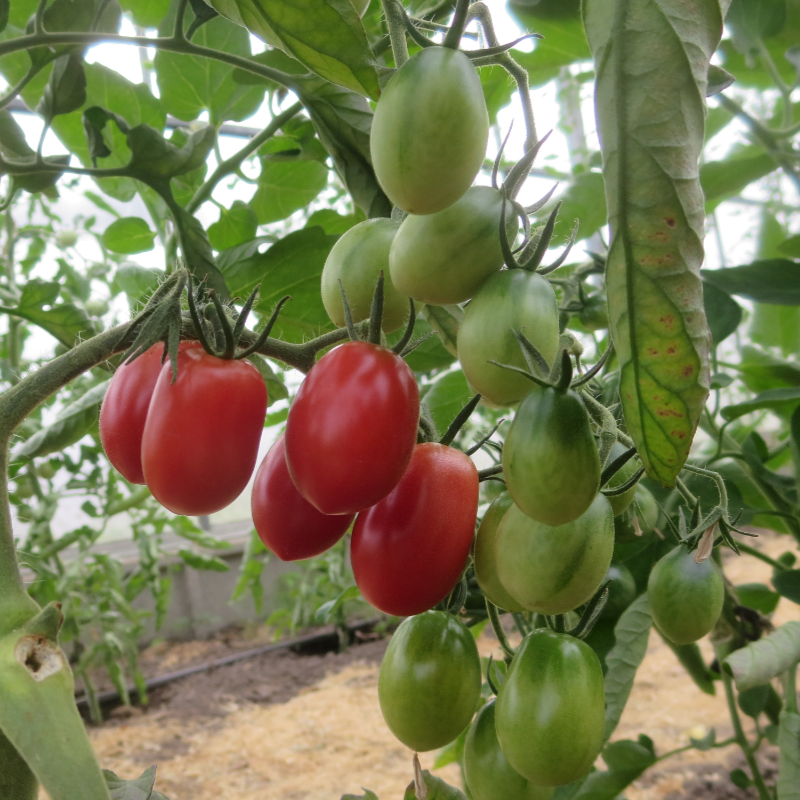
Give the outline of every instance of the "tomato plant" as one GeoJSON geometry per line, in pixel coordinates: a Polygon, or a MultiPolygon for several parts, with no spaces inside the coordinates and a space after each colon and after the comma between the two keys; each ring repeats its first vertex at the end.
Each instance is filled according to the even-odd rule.
{"type": "Polygon", "coordinates": [[[689,644],[705,636],[719,619],[724,600],[723,580],[714,562],[710,558],[697,563],[694,555],[681,545],[668,552],[653,568],[648,579],[648,592],[654,620],[663,634],[676,644],[689,644]]]}
{"type": "Polygon", "coordinates": [[[281,435],[264,458],[256,474],[252,496],[252,513],[254,526],[263,543],[283,561],[293,561],[310,558],[324,552],[334,545],[345,533],[354,519],[354,515],[323,515],[300,495],[290,477],[285,457],[284,436],[281,435]]]}
{"type": "Polygon", "coordinates": [[[587,511],[573,521],[554,527],[531,519],[514,504],[507,511],[497,531],[495,542],[495,569],[501,584],[512,597],[529,610],[546,614],[560,614],[573,610],[590,599],[600,586],[610,563],[614,545],[614,526],[610,502],[598,494],[587,511]]]}
{"type": "Polygon", "coordinates": [[[178,353],[178,374],[174,383],[171,363],[164,364],[153,392],[142,439],[142,465],[146,483],[158,501],[174,513],[200,515],[213,513],[226,506],[242,492],[253,473],[267,404],[267,390],[259,370],[250,362],[218,359],[199,348],[187,348],[178,353]]]}
{"type": "Polygon", "coordinates": [[[433,46],[416,53],[392,78],[384,90],[376,107],[370,139],[370,151],[377,178],[385,192],[398,207],[412,214],[433,214],[452,205],[467,192],[484,160],[488,136],[488,115],[479,77],[469,58],[460,51],[433,46]]]}
{"type": "Polygon", "coordinates": [[[289,412],[286,431],[286,459],[291,477],[301,495],[323,514],[352,514],[374,505],[394,489],[409,465],[416,440],[419,410],[419,391],[412,372],[401,358],[386,348],[365,342],[349,342],[334,349],[317,363],[303,383],[289,412]]]}
{"type": "Polygon", "coordinates": [[[426,443],[415,446],[409,466],[393,491],[381,501],[358,515],[353,531],[351,554],[355,579],[365,599],[385,613],[401,616],[421,613],[444,599],[453,588],[464,570],[473,540],[478,503],[478,473],[472,461],[462,452],[438,443],[426,443]]]}
{"type": "Polygon", "coordinates": [[[441,747],[455,739],[469,724],[478,704],[481,682],[480,662],[474,638],[467,628],[457,619],[441,611],[430,611],[408,618],[402,623],[392,638],[381,665],[378,687],[381,710],[388,726],[399,740],[414,751],[422,752],[441,747]]]}
{"type": "Polygon", "coordinates": [[[498,694],[495,716],[497,736],[504,754],[514,769],[534,784],[541,786],[560,786],[574,781],[590,768],[599,753],[603,737],[604,721],[604,698],[602,670],[596,655],[587,645],[574,637],[541,628],[529,634],[518,650],[498,694]]]}
{"type": "Polygon", "coordinates": [[[498,406],[515,405],[530,392],[531,384],[525,377],[496,365],[491,361],[524,368],[526,363],[514,331],[523,332],[550,364],[555,359],[558,346],[558,317],[555,294],[550,284],[540,275],[520,269],[502,271],[490,277],[476,294],[468,306],[458,332],[458,357],[469,383],[487,399],[498,406]]]}

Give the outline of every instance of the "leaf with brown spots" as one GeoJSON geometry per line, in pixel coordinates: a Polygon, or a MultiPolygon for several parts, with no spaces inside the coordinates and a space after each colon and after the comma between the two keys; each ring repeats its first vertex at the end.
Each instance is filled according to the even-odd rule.
{"type": "Polygon", "coordinates": [[[610,328],[621,366],[620,392],[625,421],[649,477],[671,487],[687,458],[708,391],[710,335],[705,315],[699,270],[703,259],[704,200],[699,178],[698,161],[702,147],[706,112],[705,98],[709,61],[719,41],[728,0],[584,0],[584,21],[597,72],[595,103],[601,143],[611,238],[606,274],[610,328]]]}

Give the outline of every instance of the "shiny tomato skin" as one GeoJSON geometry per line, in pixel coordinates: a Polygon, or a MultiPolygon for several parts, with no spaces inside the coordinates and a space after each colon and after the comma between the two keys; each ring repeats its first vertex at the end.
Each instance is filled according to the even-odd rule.
{"type": "Polygon", "coordinates": [[[469,188],[483,164],[488,138],[489,122],[486,104],[477,70],[463,52],[443,47],[430,47],[417,52],[394,74],[384,89],[376,107],[370,135],[370,148],[373,166],[379,183],[392,202],[406,212],[421,215],[436,213],[456,202],[469,188]]]}
{"type": "Polygon", "coordinates": [[[364,221],[349,229],[339,238],[327,257],[321,276],[321,291],[323,304],[332,322],[340,328],[346,324],[339,280],[344,288],[353,322],[359,322],[369,318],[377,280],[382,270],[384,275],[384,289],[382,327],[384,333],[389,333],[406,324],[409,313],[409,300],[398,291],[393,284],[389,271],[389,252],[400,224],[388,218],[377,218],[364,221]]]}
{"type": "Polygon", "coordinates": [[[253,364],[244,360],[225,360],[214,357],[200,348],[191,348],[178,353],[178,377],[173,385],[171,365],[167,362],[162,367],[148,412],[142,443],[142,462],[147,485],[160,503],[174,513],[197,516],[215,513],[230,504],[245,488],[254,470],[267,407],[267,390],[262,376],[253,364]]]}
{"type": "Polygon", "coordinates": [[[452,741],[467,727],[479,701],[481,682],[480,658],[474,638],[468,628],[456,618],[442,611],[428,611],[404,620],[392,637],[380,667],[378,689],[381,711],[390,730],[405,745],[418,753],[442,747],[452,741]]]}
{"type": "MultiPolygon", "coordinates": [[[[502,203],[502,192],[491,187],[473,186],[453,205],[435,214],[420,216],[411,214],[404,219],[391,244],[389,259],[392,281],[399,292],[423,303],[441,305],[462,303],[472,298],[484,282],[504,265],[499,233],[502,203]]],[[[509,240],[513,244],[518,228],[517,213],[510,202],[506,200],[506,228],[509,240]]]]}
{"type": "Polygon", "coordinates": [[[599,491],[601,472],[598,452],[588,413],[578,394],[573,390],[561,391],[555,388],[542,388],[531,383],[533,387],[518,408],[506,438],[502,456],[503,470],[508,490],[517,506],[531,518],[550,526],[563,525],[579,518],[591,505],[599,491]]]}
{"type": "Polygon", "coordinates": [[[502,609],[513,612],[523,611],[524,607],[513,598],[502,585],[497,576],[495,558],[495,543],[498,529],[503,518],[513,504],[510,494],[504,491],[493,501],[485,513],[476,535],[474,553],[474,562],[476,578],[481,589],[487,599],[502,609]]]}
{"type": "Polygon", "coordinates": [[[698,564],[694,560],[695,554],[680,544],[659,560],[652,569],[648,582],[648,595],[654,621],[660,631],[674,644],[683,645],[695,642],[710,632],[720,617],[724,601],[725,592],[723,579],[718,568],[710,557],[698,564]]]}
{"type": "Polygon", "coordinates": [[[413,373],[400,357],[387,348],[359,341],[345,343],[328,353],[313,367],[301,386],[289,412],[286,429],[285,450],[290,475],[300,494],[323,514],[353,514],[373,505],[390,493],[399,482],[409,463],[416,442],[419,414],[419,392],[413,373]]]}
{"type": "MultiPolygon", "coordinates": [[[[150,403],[162,366],[163,344],[159,343],[150,348],[131,363],[120,365],[111,379],[100,410],[99,425],[100,435],[104,450],[110,462],[130,483],[145,484],[141,454],[143,433],[150,403]]],[[[200,346],[198,342],[180,342],[179,349],[200,346]]]]}
{"type": "Polygon", "coordinates": [[[479,484],[478,473],[472,461],[462,452],[437,443],[425,443],[416,446],[408,468],[398,485],[385,499],[358,515],[351,540],[351,558],[355,580],[366,600],[383,613],[400,616],[418,614],[432,607],[449,594],[461,575],[469,554],[474,534],[478,502],[479,484]]]}
{"type": "Polygon", "coordinates": [[[614,546],[614,527],[611,506],[603,495],[599,494],[585,513],[578,519],[560,526],[552,527],[528,517],[514,504],[502,518],[495,540],[495,566],[498,579],[509,594],[528,610],[549,615],[567,613],[588,601],[600,587],[610,564],[614,546]]]}
{"type": "Polygon", "coordinates": [[[520,374],[488,362],[492,361],[525,369],[526,362],[514,331],[523,332],[551,365],[558,351],[559,333],[558,312],[554,290],[545,277],[522,269],[513,269],[496,272],[484,282],[466,309],[457,337],[458,357],[470,385],[486,399],[498,406],[515,405],[529,393],[532,383],[520,374]]]}
{"type": "Polygon", "coordinates": [[[513,768],[533,783],[542,786],[561,786],[578,779],[590,769],[598,755],[603,741],[605,700],[602,668],[596,655],[589,646],[575,637],[543,628],[535,630],[524,639],[515,656],[498,694],[495,718],[497,736],[504,754],[513,768]]]}
{"type": "Polygon", "coordinates": [[[531,783],[511,766],[504,754],[497,738],[495,722],[496,701],[492,700],[484,705],[475,716],[468,732],[464,749],[464,774],[473,800],[549,800],[554,792],[554,788],[537,786],[531,783]]]}
{"type": "Polygon", "coordinates": [[[301,496],[292,482],[285,460],[284,439],[283,433],[273,445],[262,462],[256,474],[251,501],[252,515],[255,528],[263,543],[283,561],[294,561],[313,557],[327,551],[345,534],[353,519],[353,515],[323,515],[301,496]]]}

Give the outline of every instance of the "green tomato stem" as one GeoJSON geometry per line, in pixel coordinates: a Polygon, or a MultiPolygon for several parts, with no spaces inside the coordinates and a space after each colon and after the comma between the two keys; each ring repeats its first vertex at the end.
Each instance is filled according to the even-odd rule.
{"type": "Polygon", "coordinates": [[[396,0],[381,0],[387,25],[389,32],[390,42],[396,68],[402,67],[409,59],[408,47],[407,46],[405,24],[403,18],[403,10],[399,8],[396,0]]]}
{"type": "Polygon", "coordinates": [[[796,663],[789,669],[783,677],[785,711],[796,714],[798,713],[797,687],[796,684],[796,675],[798,664],[796,663]]]}
{"type": "Polygon", "coordinates": [[[498,607],[485,597],[487,612],[493,629],[503,651],[505,663],[509,665],[515,654],[515,650],[511,645],[502,626],[498,611],[498,607]]]}

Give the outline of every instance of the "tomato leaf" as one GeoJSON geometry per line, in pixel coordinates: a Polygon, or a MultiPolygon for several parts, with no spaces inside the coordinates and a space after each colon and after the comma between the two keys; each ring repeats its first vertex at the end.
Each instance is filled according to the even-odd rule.
{"type": "Polygon", "coordinates": [[[46,124],[50,124],[55,116],[73,112],[78,109],[85,103],[87,94],[87,81],[81,57],[75,54],[63,55],[55,60],[51,75],[41,100],[36,110],[45,120],[46,124]]]}
{"type": "Polygon", "coordinates": [[[368,43],[363,25],[349,0],[229,0],[211,0],[212,7],[238,24],[246,27],[265,42],[279,47],[326,80],[377,100],[380,93],[376,63],[368,43]]]}
{"type": "MultiPolygon", "coordinates": [[[[423,770],[422,774],[427,790],[426,800],[466,800],[466,796],[458,789],[445,783],[442,779],[433,775],[427,770],[423,770]]],[[[413,780],[408,786],[404,796],[404,800],[417,800],[417,796],[413,780]]]]}
{"type": "Polygon", "coordinates": [[[747,583],[734,586],[741,605],[754,609],[765,615],[771,614],[777,606],[780,599],[780,594],[770,589],[767,585],[760,583],[747,583]]]}
{"type": "Polygon", "coordinates": [[[615,800],[621,792],[641,775],[649,767],[657,760],[651,743],[645,736],[644,741],[620,740],[607,745],[603,751],[603,759],[608,767],[608,771],[594,771],[587,776],[580,789],[574,796],[575,800],[615,800]]]}
{"type": "Polygon", "coordinates": [[[615,627],[615,644],[606,657],[608,671],[604,680],[606,697],[605,730],[604,739],[608,740],[618,724],[634,683],[636,672],[646,653],[652,621],[648,598],[645,594],[636,599],[623,613],[615,627]]]}
{"type": "Polygon", "coordinates": [[[777,782],[777,797],[781,800],[800,800],[800,713],[784,710],[780,716],[778,739],[777,743],[780,751],[779,764],[779,772],[777,782]]]}
{"type": "Polygon", "coordinates": [[[795,603],[800,604],[800,570],[796,569],[790,570],[776,571],[772,578],[773,585],[779,594],[795,603]]]}
{"type": "Polygon", "coordinates": [[[241,201],[236,199],[230,209],[220,208],[220,219],[209,227],[207,232],[211,245],[218,251],[234,247],[255,238],[258,222],[255,212],[241,201]]]}
{"type": "Polygon", "coordinates": [[[347,601],[360,597],[361,593],[358,587],[354,585],[345,589],[334,599],[323,603],[317,610],[315,614],[315,621],[319,624],[324,624],[330,621],[334,615],[342,606],[347,601]]]}
{"type": "Polygon", "coordinates": [[[64,408],[52,423],[36,432],[21,445],[14,453],[13,460],[30,459],[58,452],[78,441],[91,431],[98,419],[99,409],[108,387],[108,380],[90,389],[78,399],[64,408]]]}
{"type": "Polygon", "coordinates": [[[742,692],[750,688],[764,684],[796,665],[800,658],[800,622],[790,621],[771,634],[728,655],[722,667],[734,678],[738,691],[742,692]]]}
{"type": "Polygon", "coordinates": [[[442,375],[428,387],[420,400],[427,405],[437,429],[441,432],[446,431],[453,420],[474,394],[467,382],[465,375],[461,369],[456,369],[442,375]]]}
{"type": "Polygon", "coordinates": [[[268,407],[278,400],[287,399],[289,396],[289,392],[284,382],[274,371],[267,360],[263,356],[254,353],[247,357],[259,370],[267,386],[268,394],[268,407]]]}
{"type": "Polygon", "coordinates": [[[739,295],[758,302],[779,305],[800,305],[800,262],[787,259],[769,259],[755,261],[749,265],[711,270],[703,270],[702,274],[705,281],[714,285],[730,294],[739,295]]]}
{"type": "Polygon", "coordinates": [[[775,159],[759,146],[749,146],[723,160],[706,162],[700,169],[700,178],[705,197],[705,211],[710,214],[724,199],[736,195],[749,184],[780,168],[775,159]]]}
{"type": "Polygon", "coordinates": [[[228,565],[220,559],[212,556],[206,556],[191,550],[183,548],[179,550],[178,555],[188,566],[198,570],[207,570],[221,572],[225,572],[229,570],[228,565]]]}
{"type": "Polygon", "coordinates": [[[320,227],[300,229],[286,236],[267,250],[261,258],[263,280],[260,289],[260,295],[255,308],[260,314],[270,314],[276,303],[287,293],[293,298],[282,310],[278,318],[272,335],[293,342],[299,342],[323,332],[336,329],[328,316],[321,299],[320,288],[321,273],[327,256],[338,237],[326,235],[320,227]]]}
{"type": "Polygon", "coordinates": [[[112,800],[169,800],[162,794],[154,790],[154,785],[157,767],[153,765],[144,772],[139,778],[127,781],[120,778],[110,770],[103,770],[103,775],[110,791],[112,800]]]}
{"type": "Polygon", "coordinates": [[[260,225],[284,219],[296,211],[307,206],[327,185],[328,169],[318,161],[274,161],[262,160],[262,167],[258,182],[258,189],[249,204],[256,214],[260,225]]]}
{"type": "Polygon", "coordinates": [[[721,414],[726,421],[731,421],[751,412],[766,409],[774,410],[780,412],[791,412],[800,400],[800,386],[768,390],[757,395],[751,400],[725,407],[721,410],[721,414]]]}
{"type": "Polygon", "coordinates": [[[364,789],[365,794],[361,795],[348,794],[341,797],[341,800],[379,800],[378,796],[373,792],[367,789],[364,789]]]}
{"type": "Polygon", "coordinates": [[[125,217],[116,220],[109,225],[103,233],[102,240],[105,247],[112,252],[126,254],[134,254],[152,250],[156,234],[151,230],[144,219],[137,217],[125,217]]]}
{"type": "Polygon", "coordinates": [[[704,306],[714,345],[717,345],[729,336],[737,329],[743,318],[742,308],[725,292],[719,289],[713,284],[705,283],[703,290],[704,306]]]}
{"type": "Polygon", "coordinates": [[[703,259],[704,212],[698,164],[702,148],[708,66],[722,31],[723,15],[718,1],[686,5],[678,0],[618,0],[612,3],[589,0],[583,6],[584,22],[597,69],[595,101],[602,152],[611,237],[606,273],[610,329],[620,363],[620,393],[625,420],[649,477],[671,487],[686,460],[709,389],[709,359],[710,337],[703,306],[700,266],[703,259]]]}
{"type": "Polygon", "coordinates": [[[684,645],[676,645],[658,631],[664,642],[673,652],[680,663],[701,691],[712,696],[716,696],[716,689],[712,674],[706,665],[701,652],[696,643],[684,645]]]}

